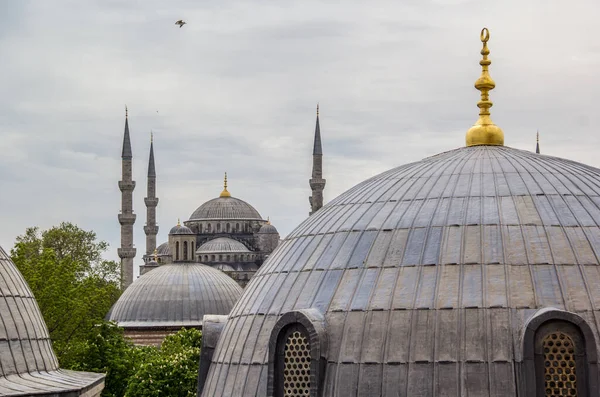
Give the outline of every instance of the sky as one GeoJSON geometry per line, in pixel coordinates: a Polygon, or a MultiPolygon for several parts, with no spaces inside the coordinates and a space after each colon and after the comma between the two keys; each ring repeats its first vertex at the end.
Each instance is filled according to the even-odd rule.
{"type": "Polygon", "coordinates": [[[592,29],[600,16],[600,2],[593,0],[472,1],[468,0],[340,1],[104,0],[88,1],[0,0],[0,245],[8,251],[27,227],[49,228],[63,221],[73,222],[111,244],[105,258],[118,260],[120,193],[118,189],[125,109],[128,105],[136,188],[134,192],[136,269],[145,250],[144,226],[147,164],[151,130],[154,134],[157,179],[159,244],[167,240],[168,230],[222,190],[223,173],[228,172],[231,195],[251,203],[265,219],[269,217],[283,238],[308,216],[315,107],[319,102],[327,202],[363,180],[380,172],[464,145],[465,132],[477,120],[479,92],[472,86],[480,74],[480,28],[490,29],[490,73],[497,86],[491,93],[493,121],[504,130],[506,146],[533,151],[538,129],[542,153],[600,166],[598,126],[600,119],[594,100],[600,89],[600,45],[592,29]],[[181,29],[173,23],[180,18],[188,23],[181,29]]]}

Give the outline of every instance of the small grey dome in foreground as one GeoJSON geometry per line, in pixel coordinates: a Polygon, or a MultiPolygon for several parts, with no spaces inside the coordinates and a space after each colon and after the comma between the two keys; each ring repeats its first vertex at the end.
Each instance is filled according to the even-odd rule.
{"type": "Polygon", "coordinates": [[[591,332],[585,332],[592,382],[598,379],[594,352],[598,350],[598,320],[600,316],[600,170],[580,163],[500,146],[476,146],[454,150],[384,172],[346,191],[299,225],[270,256],[244,290],[244,294],[232,310],[216,346],[202,396],[227,396],[235,388],[235,396],[266,396],[269,376],[268,358],[270,335],[279,319],[289,311],[314,310],[322,314],[327,338],[323,355],[322,396],[334,396],[523,396],[521,385],[531,381],[524,373],[523,335],[531,319],[554,308],[571,313],[591,332]]]}
{"type": "Polygon", "coordinates": [[[257,210],[245,201],[232,197],[218,197],[203,204],[193,212],[188,221],[203,220],[260,220],[262,219],[257,210]]]}
{"type": "Polygon", "coordinates": [[[263,234],[278,234],[276,227],[269,223],[262,225],[258,233],[263,234]]]}
{"type": "Polygon", "coordinates": [[[235,281],[220,271],[199,263],[179,263],[162,265],[140,277],[126,289],[110,311],[107,319],[116,322],[123,328],[132,327],[148,327],[201,326],[203,315],[208,314],[227,314],[241,295],[242,289],[235,281]]]}
{"type": "Polygon", "coordinates": [[[169,242],[167,242],[160,244],[157,248],[157,252],[158,256],[166,256],[171,255],[170,250],[168,243],[169,242]]]}
{"type": "Polygon", "coordinates": [[[199,247],[196,251],[197,254],[226,253],[247,253],[251,252],[244,244],[236,240],[230,238],[224,237],[220,237],[215,239],[210,240],[199,247]]]}
{"type": "Polygon", "coordinates": [[[52,347],[47,328],[37,303],[21,274],[0,246],[0,396],[29,396],[33,395],[50,396],[62,395],[77,396],[87,393],[91,396],[99,395],[103,387],[104,375],[100,374],[74,371],[60,369],[52,347]]]}

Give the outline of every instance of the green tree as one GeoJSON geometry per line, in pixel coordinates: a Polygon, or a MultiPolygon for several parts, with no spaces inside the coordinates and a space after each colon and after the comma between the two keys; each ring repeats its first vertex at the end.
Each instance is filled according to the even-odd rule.
{"type": "Polygon", "coordinates": [[[199,360],[202,341],[202,335],[200,331],[195,329],[183,329],[177,333],[166,337],[162,344],[158,354],[154,356],[150,356],[139,368],[136,374],[130,380],[124,397],[180,396],[196,396],[196,392],[199,360]]]}
{"type": "Polygon", "coordinates": [[[71,369],[84,371],[106,373],[105,387],[102,394],[106,397],[120,397],[124,395],[130,378],[138,371],[142,363],[152,360],[158,353],[158,349],[154,347],[137,347],[124,338],[123,330],[114,323],[110,322],[103,322],[94,328],[87,340],[70,343],[68,351],[70,362],[74,363],[71,369]]]}
{"type": "Polygon", "coordinates": [[[103,322],[105,316],[120,295],[119,281],[120,277],[118,262],[102,260],[102,256],[108,246],[106,242],[96,240],[96,234],[91,231],[86,231],[70,223],[62,223],[43,232],[37,227],[28,228],[24,235],[18,237],[15,245],[11,252],[12,259],[29,285],[37,301],[50,333],[55,351],[62,366],[68,368],[76,364],[69,361],[73,346],[81,344],[89,338],[96,325],[103,322]]]}

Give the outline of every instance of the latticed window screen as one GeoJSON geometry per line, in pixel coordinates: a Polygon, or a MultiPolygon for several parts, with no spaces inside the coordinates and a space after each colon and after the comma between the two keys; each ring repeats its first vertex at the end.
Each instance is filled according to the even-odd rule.
{"type": "Polygon", "coordinates": [[[544,369],[545,393],[545,397],[573,396],[577,396],[577,383],[575,353],[575,347],[573,341],[570,336],[560,331],[556,331],[547,335],[543,341],[544,369]]]}
{"type": "Polygon", "coordinates": [[[283,351],[283,374],[282,378],[283,394],[284,397],[291,397],[310,396],[311,383],[310,382],[310,364],[311,360],[310,353],[310,342],[305,331],[299,327],[295,327],[288,332],[283,351]]]}

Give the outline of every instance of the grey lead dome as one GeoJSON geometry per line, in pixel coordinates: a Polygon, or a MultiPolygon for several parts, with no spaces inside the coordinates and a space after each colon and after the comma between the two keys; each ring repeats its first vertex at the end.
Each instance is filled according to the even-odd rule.
{"type": "Polygon", "coordinates": [[[190,217],[188,221],[201,220],[263,220],[256,209],[245,201],[232,197],[219,197],[208,201],[195,210],[190,217]]]}
{"type": "MultiPolygon", "coordinates": [[[[532,380],[524,375],[523,337],[531,319],[554,308],[572,313],[589,325],[588,355],[593,362],[597,348],[600,299],[600,170],[579,163],[500,146],[475,146],[454,150],[384,172],[348,190],[307,219],[286,238],[257,272],[232,310],[217,343],[203,391],[203,396],[266,396],[269,377],[268,357],[271,332],[282,315],[291,311],[311,308],[323,314],[327,339],[324,352],[324,369],[316,382],[322,385],[322,396],[523,396],[523,384],[532,380]]],[[[598,380],[597,366],[590,364],[590,385],[598,380]]]]}

